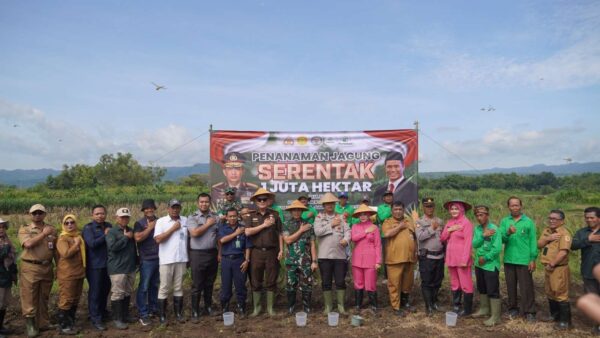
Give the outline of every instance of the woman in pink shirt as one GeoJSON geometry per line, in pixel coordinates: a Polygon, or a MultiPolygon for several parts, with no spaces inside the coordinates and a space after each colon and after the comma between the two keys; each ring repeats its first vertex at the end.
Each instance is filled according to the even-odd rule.
{"type": "Polygon", "coordinates": [[[382,261],[382,253],[380,233],[378,227],[371,222],[369,217],[376,213],[364,204],[355,210],[352,216],[359,219],[360,222],[352,226],[351,233],[351,238],[354,243],[354,248],[352,256],[352,270],[354,282],[355,294],[355,306],[358,311],[361,306],[365,288],[366,289],[371,307],[375,312],[377,308],[376,284],[377,276],[377,270],[381,267],[382,261]]]}
{"type": "Polygon", "coordinates": [[[449,271],[454,311],[461,316],[466,316],[472,313],[473,290],[472,273],[472,267],[473,261],[471,256],[473,232],[473,224],[465,217],[465,212],[471,209],[471,205],[461,200],[453,200],[445,203],[444,207],[449,211],[451,218],[445,226],[440,237],[442,242],[446,242],[446,256],[445,261],[449,271]],[[464,306],[461,310],[461,297],[464,292],[464,306]]]}

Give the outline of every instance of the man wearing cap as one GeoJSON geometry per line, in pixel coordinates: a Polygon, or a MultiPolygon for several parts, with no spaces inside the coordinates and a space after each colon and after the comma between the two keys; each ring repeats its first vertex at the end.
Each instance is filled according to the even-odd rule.
{"type": "Polygon", "coordinates": [[[283,239],[287,246],[287,251],[285,262],[287,269],[287,280],[286,287],[288,303],[288,314],[293,314],[296,301],[296,289],[301,290],[303,311],[309,314],[311,305],[312,285],[312,273],[318,268],[314,230],[311,224],[301,219],[301,214],[308,209],[303,203],[294,200],[291,205],[286,210],[290,212],[291,218],[283,225],[283,239]]]}
{"type": "Polygon", "coordinates": [[[409,212],[413,210],[416,206],[418,198],[417,186],[411,181],[404,177],[404,157],[402,153],[394,151],[387,153],[384,163],[387,180],[385,184],[376,189],[374,193],[374,201],[376,205],[382,202],[384,193],[387,191],[393,191],[393,201],[401,201],[406,207],[405,209],[409,212]]]}
{"type": "Polygon", "coordinates": [[[205,193],[200,193],[197,198],[197,203],[198,209],[187,218],[187,225],[190,237],[190,245],[189,256],[192,275],[191,305],[192,311],[192,322],[196,324],[199,320],[199,302],[202,295],[204,300],[204,307],[203,314],[209,315],[213,315],[212,304],[212,292],[218,269],[218,256],[217,237],[219,216],[210,211],[211,198],[209,194],[205,193]]]}
{"type": "Polygon", "coordinates": [[[435,203],[433,197],[422,198],[422,204],[424,212],[423,216],[417,220],[416,234],[418,243],[419,269],[419,273],[421,280],[421,289],[427,313],[430,317],[433,313],[433,310],[441,311],[438,301],[438,294],[444,278],[444,259],[445,255],[444,246],[441,240],[441,235],[443,228],[443,220],[435,215],[435,203]]]}
{"type": "Polygon", "coordinates": [[[18,232],[18,238],[23,250],[21,254],[21,268],[19,274],[19,288],[22,313],[26,320],[27,335],[31,337],[39,335],[39,329],[47,328],[49,324],[48,318],[48,302],[53,280],[53,260],[56,255],[56,248],[57,237],[55,228],[45,223],[46,211],[43,205],[37,204],[31,207],[29,212],[33,221],[28,225],[21,226],[18,232]]]}
{"type": "Polygon", "coordinates": [[[114,324],[115,328],[122,330],[128,328],[130,299],[133,292],[133,288],[135,280],[136,263],[137,255],[135,241],[133,237],[133,231],[128,225],[131,215],[128,208],[119,208],[116,213],[117,226],[110,229],[106,235],[106,242],[108,253],[107,269],[111,282],[111,307],[113,314],[114,324]]]}
{"type": "Polygon", "coordinates": [[[549,225],[542,233],[538,242],[538,248],[542,251],[541,262],[545,268],[545,292],[548,299],[550,314],[549,320],[557,322],[555,329],[564,330],[571,328],[571,312],[569,300],[570,270],[568,265],[569,261],[569,253],[571,249],[571,236],[568,230],[564,226],[565,215],[563,211],[559,210],[551,210],[548,219],[549,225]]]}
{"type": "Polygon", "coordinates": [[[220,201],[217,208],[220,222],[226,222],[226,215],[227,211],[231,208],[235,208],[239,213],[242,207],[242,205],[239,201],[235,199],[235,194],[236,196],[237,189],[233,187],[227,187],[225,190],[225,199],[220,201]]]}
{"type": "Polygon", "coordinates": [[[260,187],[251,199],[255,204],[257,208],[256,213],[252,215],[251,223],[245,228],[245,233],[250,239],[252,243],[251,262],[251,284],[253,292],[253,302],[254,310],[251,316],[254,317],[259,315],[261,311],[261,292],[263,288],[263,279],[264,281],[264,287],[267,291],[267,311],[270,316],[276,315],[273,309],[277,278],[279,270],[279,261],[283,256],[283,246],[282,227],[281,220],[275,212],[267,207],[270,199],[274,199],[274,194],[260,187]]]}
{"type": "Polygon", "coordinates": [[[153,238],[157,219],[155,212],[157,208],[153,199],[147,199],[142,202],[141,211],[145,214],[142,218],[135,222],[133,232],[140,258],[140,277],[136,297],[136,304],[138,309],[139,321],[144,326],[150,325],[150,314],[154,314],[158,313],[158,306],[157,301],[158,297],[159,275],[159,268],[158,245],[153,238]]]}
{"type": "Polygon", "coordinates": [[[352,224],[356,223],[357,219],[351,218],[354,211],[353,207],[347,203],[348,201],[348,192],[342,192],[338,194],[338,200],[340,201],[335,204],[335,213],[340,214],[344,217],[344,219],[348,224],[351,227],[352,224]]]}
{"type": "Polygon", "coordinates": [[[399,201],[395,201],[392,207],[392,217],[388,218],[383,222],[381,230],[384,238],[386,256],[384,257],[388,272],[388,289],[390,296],[390,300],[392,307],[399,315],[404,316],[404,310],[412,311],[413,309],[409,301],[410,292],[411,292],[414,280],[414,265],[417,257],[416,248],[415,224],[412,219],[408,217],[404,217],[404,205],[399,201]]]}
{"type": "Polygon", "coordinates": [[[86,254],[86,277],[89,285],[91,286],[88,291],[88,308],[90,319],[94,327],[99,331],[107,330],[102,321],[108,319],[107,304],[107,299],[110,291],[111,283],[107,271],[107,264],[108,254],[106,245],[105,236],[112,226],[110,223],[106,222],[106,208],[102,205],[96,205],[92,207],[92,222],[85,225],[82,234],[85,242],[86,254]]]}
{"type": "Polygon", "coordinates": [[[326,314],[332,311],[332,283],[335,279],[336,294],[338,313],[346,314],[344,303],[345,299],[346,284],[345,279],[348,268],[348,264],[347,260],[349,256],[347,249],[349,247],[351,236],[351,232],[349,227],[343,216],[335,213],[335,203],[339,201],[332,193],[325,193],[319,202],[323,207],[323,211],[317,215],[315,219],[314,228],[315,235],[318,240],[318,263],[321,277],[324,302],[325,307],[324,312],[326,314]]]}
{"type": "Polygon", "coordinates": [[[229,187],[236,188],[235,200],[239,201],[243,204],[249,204],[251,198],[258,188],[257,185],[243,181],[245,157],[240,152],[231,152],[226,154],[225,153],[223,165],[223,174],[226,180],[227,181],[218,183],[212,186],[211,193],[213,200],[220,201],[225,198],[225,189],[229,187]]]}
{"type": "Polygon", "coordinates": [[[312,224],[314,224],[315,218],[318,213],[316,209],[310,205],[309,204],[310,200],[311,202],[311,198],[307,195],[301,195],[298,199],[307,209],[304,211],[302,213],[301,219],[306,222],[312,224]]]}
{"type": "Polygon", "coordinates": [[[536,321],[535,292],[533,279],[532,275],[535,270],[538,253],[537,243],[536,226],[532,219],[522,213],[522,202],[518,197],[512,196],[507,201],[507,205],[510,211],[510,215],[502,219],[500,223],[500,231],[504,245],[504,262],[505,278],[507,286],[509,315],[511,319],[519,316],[519,308],[517,302],[517,284],[520,290],[521,310],[526,316],[526,319],[530,322],[536,321]]]}
{"type": "Polygon", "coordinates": [[[162,217],[157,220],[154,233],[154,239],[159,245],[159,265],[160,283],[158,296],[159,318],[161,325],[166,325],[167,321],[166,315],[167,307],[167,299],[171,289],[173,290],[173,301],[174,313],[178,322],[182,323],[186,321],[183,315],[183,279],[185,275],[186,267],[188,260],[187,241],[188,243],[187,218],[180,215],[181,211],[181,203],[176,199],[171,199],[168,204],[168,215],[162,217]]]}

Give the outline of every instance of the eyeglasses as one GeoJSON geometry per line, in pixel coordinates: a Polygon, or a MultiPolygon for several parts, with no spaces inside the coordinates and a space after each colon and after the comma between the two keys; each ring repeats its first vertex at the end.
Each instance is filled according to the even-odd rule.
{"type": "Polygon", "coordinates": [[[73,221],[67,221],[63,224],[68,225],[73,225],[76,223],[73,221]]]}
{"type": "Polygon", "coordinates": [[[256,198],[256,201],[259,202],[265,202],[269,199],[267,198],[256,198]]]}
{"type": "Polygon", "coordinates": [[[45,213],[42,211],[36,211],[32,212],[32,215],[39,216],[39,215],[43,215],[45,213]]]}
{"type": "Polygon", "coordinates": [[[226,192],[225,195],[235,195],[235,193],[231,192],[226,192]]]}
{"type": "Polygon", "coordinates": [[[548,217],[548,221],[552,222],[553,221],[562,221],[562,219],[553,217],[548,217]]]}

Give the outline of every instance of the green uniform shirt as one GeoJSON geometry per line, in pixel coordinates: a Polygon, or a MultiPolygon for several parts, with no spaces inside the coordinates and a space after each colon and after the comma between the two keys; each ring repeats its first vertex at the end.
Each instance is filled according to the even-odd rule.
{"type": "Polygon", "coordinates": [[[538,255],[536,227],[534,223],[530,218],[523,214],[516,223],[511,214],[503,219],[500,224],[500,232],[502,236],[502,241],[505,245],[504,252],[504,263],[520,265],[528,265],[530,262],[535,261],[538,255]],[[507,232],[512,224],[516,229],[516,233],[509,235],[507,232]]]}
{"type": "Polygon", "coordinates": [[[489,223],[487,229],[496,231],[493,235],[487,238],[483,236],[484,231],[481,225],[475,226],[472,245],[475,250],[475,257],[474,262],[475,266],[488,271],[493,271],[497,270],[500,271],[500,253],[502,249],[502,237],[496,225],[489,223]],[[483,265],[479,265],[479,257],[483,257],[485,261],[483,265]]]}
{"type": "MultiPolygon", "coordinates": [[[[136,246],[134,238],[129,239],[123,234],[123,230],[118,226],[114,226],[107,232],[105,239],[108,253],[107,266],[107,271],[109,275],[130,273],[136,271],[136,246]]],[[[128,231],[134,231],[128,227],[127,227],[128,231]]]]}
{"type": "Polygon", "coordinates": [[[339,203],[336,203],[335,208],[335,213],[340,214],[348,213],[348,214],[347,222],[350,227],[354,224],[355,224],[359,221],[357,219],[352,217],[352,213],[353,214],[355,209],[347,203],[343,208],[339,203]]]}
{"type": "Polygon", "coordinates": [[[226,215],[228,210],[231,208],[235,208],[238,212],[239,213],[242,208],[242,206],[241,202],[235,200],[230,202],[228,201],[224,201],[220,203],[219,208],[218,214],[221,215],[226,215]]]}
{"type": "MultiPolygon", "coordinates": [[[[287,250],[285,262],[286,265],[299,265],[308,266],[312,263],[311,250],[311,242],[315,240],[315,235],[314,230],[312,227],[310,230],[303,233],[298,240],[293,243],[287,245],[287,250]]],[[[283,236],[290,236],[296,233],[300,227],[306,221],[300,220],[290,219],[283,225],[283,236]]]]}
{"type": "Polygon", "coordinates": [[[316,217],[318,213],[316,209],[313,207],[309,205],[308,207],[307,205],[308,210],[303,212],[301,216],[301,219],[311,224],[314,224],[315,218],[316,217]],[[310,217],[308,217],[308,215],[311,211],[312,212],[312,216],[310,217]]]}
{"type": "Polygon", "coordinates": [[[377,224],[378,224],[382,225],[384,221],[392,216],[391,207],[390,205],[386,203],[381,203],[377,208],[377,224]]]}

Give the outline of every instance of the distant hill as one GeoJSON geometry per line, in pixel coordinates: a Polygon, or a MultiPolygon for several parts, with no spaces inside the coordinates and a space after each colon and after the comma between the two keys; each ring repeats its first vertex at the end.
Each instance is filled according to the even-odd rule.
{"type": "MultiPolygon", "coordinates": [[[[478,171],[435,172],[421,172],[420,175],[426,178],[433,178],[446,176],[451,174],[466,175],[481,175],[495,173],[510,173],[514,172],[518,174],[532,174],[544,172],[551,172],[558,176],[563,176],[579,174],[587,172],[600,172],[600,162],[592,162],[588,163],[574,163],[559,165],[550,165],[538,164],[526,167],[504,168],[498,168],[486,169],[478,171]]],[[[60,170],[50,169],[28,169],[6,170],[0,169],[0,184],[13,185],[20,187],[29,187],[46,180],[47,176],[60,174],[60,170]]],[[[193,174],[205,174],[209,172],[209,163],[199,163],[191,166],[181,167],[166,167],[167,171],[163,180],[168,181],[175,181],[193,174]]]]}

